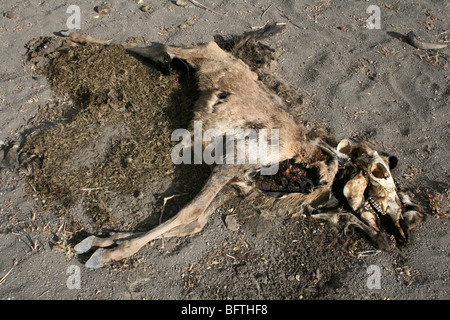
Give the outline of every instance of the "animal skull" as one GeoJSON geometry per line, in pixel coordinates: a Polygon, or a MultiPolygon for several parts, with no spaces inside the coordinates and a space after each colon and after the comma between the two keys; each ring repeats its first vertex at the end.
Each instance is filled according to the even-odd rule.
{"type": "Polygon", "coordinates": [[[410,230],[416,226],[423,218],[420,207],[412,203],[409,197],[402,194],[398,195],[396,186],[390,170],[396,165],[397,161],[396,157],[387,157],[370,148],[366,143],[361,143],[351,147],[347,140],[342,140],[337,147],[337,151],[348,155],[350,159],[344,171],[349,172],[347,175],[348,180],[343,187],[343,193],[348,205],[355,214],[368,226],[374,231],[372,238],[376,242],[379,247],[386,248],[388,243],[386,235],[382,228],[382,223],[388,223],[387,229],[393,229],[401,241],[406,241],[410,230]],[[404,213],[408,206],[405,217],[404,213]]]}

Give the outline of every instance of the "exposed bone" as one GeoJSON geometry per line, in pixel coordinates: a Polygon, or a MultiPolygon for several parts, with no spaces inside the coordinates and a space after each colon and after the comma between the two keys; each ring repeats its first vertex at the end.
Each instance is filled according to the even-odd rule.
{"type": "Polygon", "coordinates": [[[358,259],[369,256],[375,256],[379,254],[380,252],[381,254],[381,250],[364,250],[366,251],[362,251],[358,253],[357,257],[358,259]]]}
{"type": "Polygon", "coordinates": [[[424,219],[424,215],[422,212],[422,207],[419,205],[413,202],[411,198],[405,193],[402,192],[398,194],[400,197],[406,212],[403,213],[404,221],[407,227],[407,231],[408,233],[413,229],[417,227],[424,219]]]}
{"type": "Polygon", "coordinates": [[[380,249],[386,249],[389,247],[389,243],[387,239],[384,234],[372,228],[368,225],[359,219],[353,214],[348,212],[340,211],[333,211],[335,212],[321,213],[312,215],[311,217],[317,219],[330,221],[329,222],[333,225],[339,229],[343,229],[346,234],[351,226],[357,227],[363,231],[367,234],[374,244],[380,249]]]}
{"type": "MultiPolygon", "coordinates": [[[[97,39],[85,34],[82,34],[65,30],[58,32],[58,36],[68,37],[72,42],[82,44],[91,44],[110,45],[117,42],[115,42],[111,40],[105,40],[97,39]]],[[[118,44],[125,48],[127,48],[125,49],[131,48],[136,46],[136,44],[134,43],[123,42],[118,44]]]]}
{"type": "Polygon", "coordinates": [[[403,215],[405,223],[407,227],[407,230],[408,232],[414,229],[415,228],[423,221],[424,217],[423,213],[420,212],[415,210],[408,210],[410,211],[406,211],[403,215]]]}
{"type": "MultiPolygon", "coordinates": [[[[401,200],[397,192],[396,187],[391,173],[389,167],[389,158],[382,156],[365,144],[360,144],[352,147],[352,153],[356,157],[351,160],[361,168],[359,172],[350,178],[344,187],[343,193],[353,211],[358,214],[363,221],[375,231],[382,232],[380,224],[380,216],[387,215],[390,219],[398,232],[402,241],[407,239],[406,233],[409,229],[403,230],[400,222],[404,220],[402,200],[409,201],[404,195],[401,200]],[[367,177],[362,173],[367,171],[367,177]]],[[[417,215],[410,212],[408,215],[408,222],[412,225],[414,221],[418,220],[417,215]]]]}
{"type": "Polygon", "coordinates": [[[339,149],[336,149],[336,150],[323,143],[318,143],[317,145],[321,148],[324,153],[337,160],[339,164],[339,165],[343,167],[348,162],[349,158],[347,155],[347,154],[340,152],[339,149]]]}
{"type": "Polygon", "coordinates": [[[432,49],[442,49],[447,47],[447,44],[436,44],[420,41],[412,30],[407,35],[407,40],[410,44],[416,48],[421,49],[427,50],[432,49]]]}
{"type": "Polygon", "coordinates": [[[380,232],[379,218],[375,212],[369,209],[368,210],[364,210],[360,215],[362,220],[370,227],[376,231],[380,232]]]}
{"type": "Polygon", "coordinates": [[[383,213],[389,215],[389,216],[396,227],[400,235],[405,239],[405,235],[400,225],[400,220],[403,219],[402,212],[401,202],[397,193],[395,184],[391,174],[387,163],[381,158],[376,150],[373,154],[373,161],[370,165],[369,175],[369,179],[371,186],[369,193],[370,197],[379,205],[383,213]]]}
{"type": "Polygon", "coordinates": [[[74,42],[76,42],[82,44],[110,44],[111,42],[111,40],[101,40],[93,38],[91,36],[84,34],[74,33],[70,33],[69,35],[69,39],[74,42]]]}
{"type": "Polygon", "coordinates": [[[355,212],[361,207],[364,202],[364,190],[366,189],[368,182],[367,178],[364,176],[361,170],[355,177],[348,182],[346,184],[343,192],[350,206],[355,212]]]}
{"type": "Polygon", "coordinates": [[[346,139],[344,139],[340,141],[336,148],[337,151],[344,154],[349,155],[351,151],[351,146],[350,142],[346,139]]]}

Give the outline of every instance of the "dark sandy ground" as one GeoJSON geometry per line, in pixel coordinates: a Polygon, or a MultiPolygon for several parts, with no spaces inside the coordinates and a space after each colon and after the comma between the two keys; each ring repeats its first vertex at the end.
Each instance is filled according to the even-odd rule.
{"type": "MultiPolygon", "coordinates": [[[[200,1],[218,14],[193,6],[182,7],[165,0],[145,1],[139,4],[135,1],[111,1],[112,11],[107,15],[99,15],[93,8],[101,3],[89,0],[78,3],[81,10],[81,31],[97,38],[124,41],[134,36],[145,45],[154,41],[177,45],[187,45],[214,40],[213,36],[239,34],[270,22],[287,22],[287,30],[266,42],[282,51],[277,71],[280,77],[304,93],[306,101],[298,116],[330,129],[337,138],[373,139],[382,149],[399,157],[399,165],[393,172],[399,186],[413,191],[426,209],[427,219],[418,227],[410,244],[397,252],[381,252],[375,255],[360,254],[372,248],[355,234],[350,241],[332,230],[325,224],[304,219],[267,221],[243,202],[235,200],[218,209],[202,232],[194,237],[153,242],[125,262],[96,270],[87,270],[62,237],[65,219],[50,210],[42,210],[42,200],[30,193],[25,181],[9,169],[0,170],[0,298],[5,299],[449,299],[449,246],[448,211],[449,177],[449,48],[436,51],[418,50],[398,38],[412,30],[429,42],[449,41],[449,4],[442,1],[390,1],[380,2],[358,1],[200,1]],[[381,8],[381,30],[366,29],[367,7],[373,4],[381,8]],[[381,284],[379,289],[368,288],[368,266],[379,267],[381,284]],[[223,220],[225,214],[238,214],[242,226],[236,231],[229,230],[223,220]],[[80,268],[80,289],[70,289],[66,281],[73,276],[72,265],[80,268]],[[153,9],[143,13],[139,7],[149,4],[153,9]]],[[[0,34],[0,142],[3,150],[41,122],[39,111],[53,104],[55,98],[45,76],[33,77],[24,65],[25,44],[33,38],[47,36],[66,28],[68,2],[50,1],[1,1],[0,34]]],[[[116,203],[115,214],[125,219],[129,203],[143,209],[170,185],[171,181],[160,180],[140,199],[122,197],[116,203]]],[[[137,220],[158,219],[149,212],[143,212],[137,220]]]]}

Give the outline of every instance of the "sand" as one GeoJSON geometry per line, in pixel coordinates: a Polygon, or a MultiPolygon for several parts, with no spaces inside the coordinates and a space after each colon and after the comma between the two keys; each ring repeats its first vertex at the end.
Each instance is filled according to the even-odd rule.
{"type": "MultiPolygon", "coordinates": [[[[86,1],[79,5],[81,14],[81,31],[99,39],[132,40],[144,45],[159,42],[175,45],[189,45],[214,40],[215,35],[227,36],[242,33],[272,22],[287,22],[286,31],[264,42],[281,52],[278,61],[277,75],[304,95],[304,106],[294,111],[311,126],[318,124],[328,129],[338,138],[370,139],[385,151],[398,157],[399,163],[393,173],[399,187],[411,191],[424,206],[427,219],[418,227],[410,244],[394,252],[375,252],[357,233],[348,239],[324,224],[303,219],[293,221],[269,220],[240,200],[228,203],[217,211],[201,233],[193,237],[152,242],[129,260],[97,270],[85,270],[82,259],[73,254],[67,219],[45,204],[18,173],[10,168],[0,170],[0,299],[361,299],[449,299],[448,235],[449,153],[449,48],[437,50],[418,50],[401,39],[412,30],[424,41],[444,44],[449,38],[448,21],[450,6],[444,2],[418,1],[379,3],[381,29],[367,29],[366,22],[370,14],[365,11],[371,3],[366,1],[201,1],[210,11],[189,4],[185,7],[163,0],[144,1],[140,4],[135,1],[111,1],[111,12],[101,15],[93,9],[102,3],[86,1]],[[369,265],[380,271],[380,287],[368,285],[371,275],[369,265]],[[239,228],[227,228],[224,218],[229,213],[238,215],[239,228]],[[70,282],[78,275],[80,280],[79,287],[70,282]],[[144,4],[152,8],[146,12],[139,9],[144,4]]],[[[66,28],[68,4],[51,1],[3,1],[0,5],[1,19],[0,40],[0,139],[2,160],[14,142],[23,143],[31,133],[50,126],[67,115],[59,112],[70,108],[71,100],[55,96],[46,78],[33,72],[24,62],[25,46],[33,38],[48,36],[66,28]]],[[[162,178],[149,184],[149,189],[138,194],[116,196],[112,204],[114,218],[124,222],[121,229],[157,224],[161,213],[152,206],[174,190],[171,179],[162,178]]],[[[89,222],[82,207],[74,206],[72,214],[87,226],[89,222]]]]}

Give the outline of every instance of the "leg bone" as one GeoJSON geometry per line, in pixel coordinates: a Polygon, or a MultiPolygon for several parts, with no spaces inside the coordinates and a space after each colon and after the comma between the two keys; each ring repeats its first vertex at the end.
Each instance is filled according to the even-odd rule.
{"type": "Polygon", "coordinates": [[[388,249],[389,245],[389,242],[383,232],[375,230],[367,225],[353,214],[348,212],[340,211],[332,211],[325,213],[314,214],[310,217],[323,220],[326,220],[332,223],[333,225],[338,226],[344,225],[344,232],[346,233],[349,227],[353,225],[357,227],[367,234],[376,246],[380,249],[388,249]]]}
{"type": "Polygon", "coordinates": [[[148,232],[136,233],[117,233],[107,238],[100,238],[93,236],[88,237],[76,246],[77,252],[85,252],[94,247],[100,247],[85,264],[90,268],[98,268],[112,261],[118,261],[134,254],[147,243],[152,240],[163,237],[169,237],[182,236],[199,232],[204,226],[214,210],[230,193],[228,191],[226,197],[219,193],[223,188],[235,175],[234,170],[229,166],[218,166],[214,171],[200,193],[185,207],[174,217],[165,222],[148,232]],[[119,246],[109,249],[103,249],[117,243],[119,246]]]}

